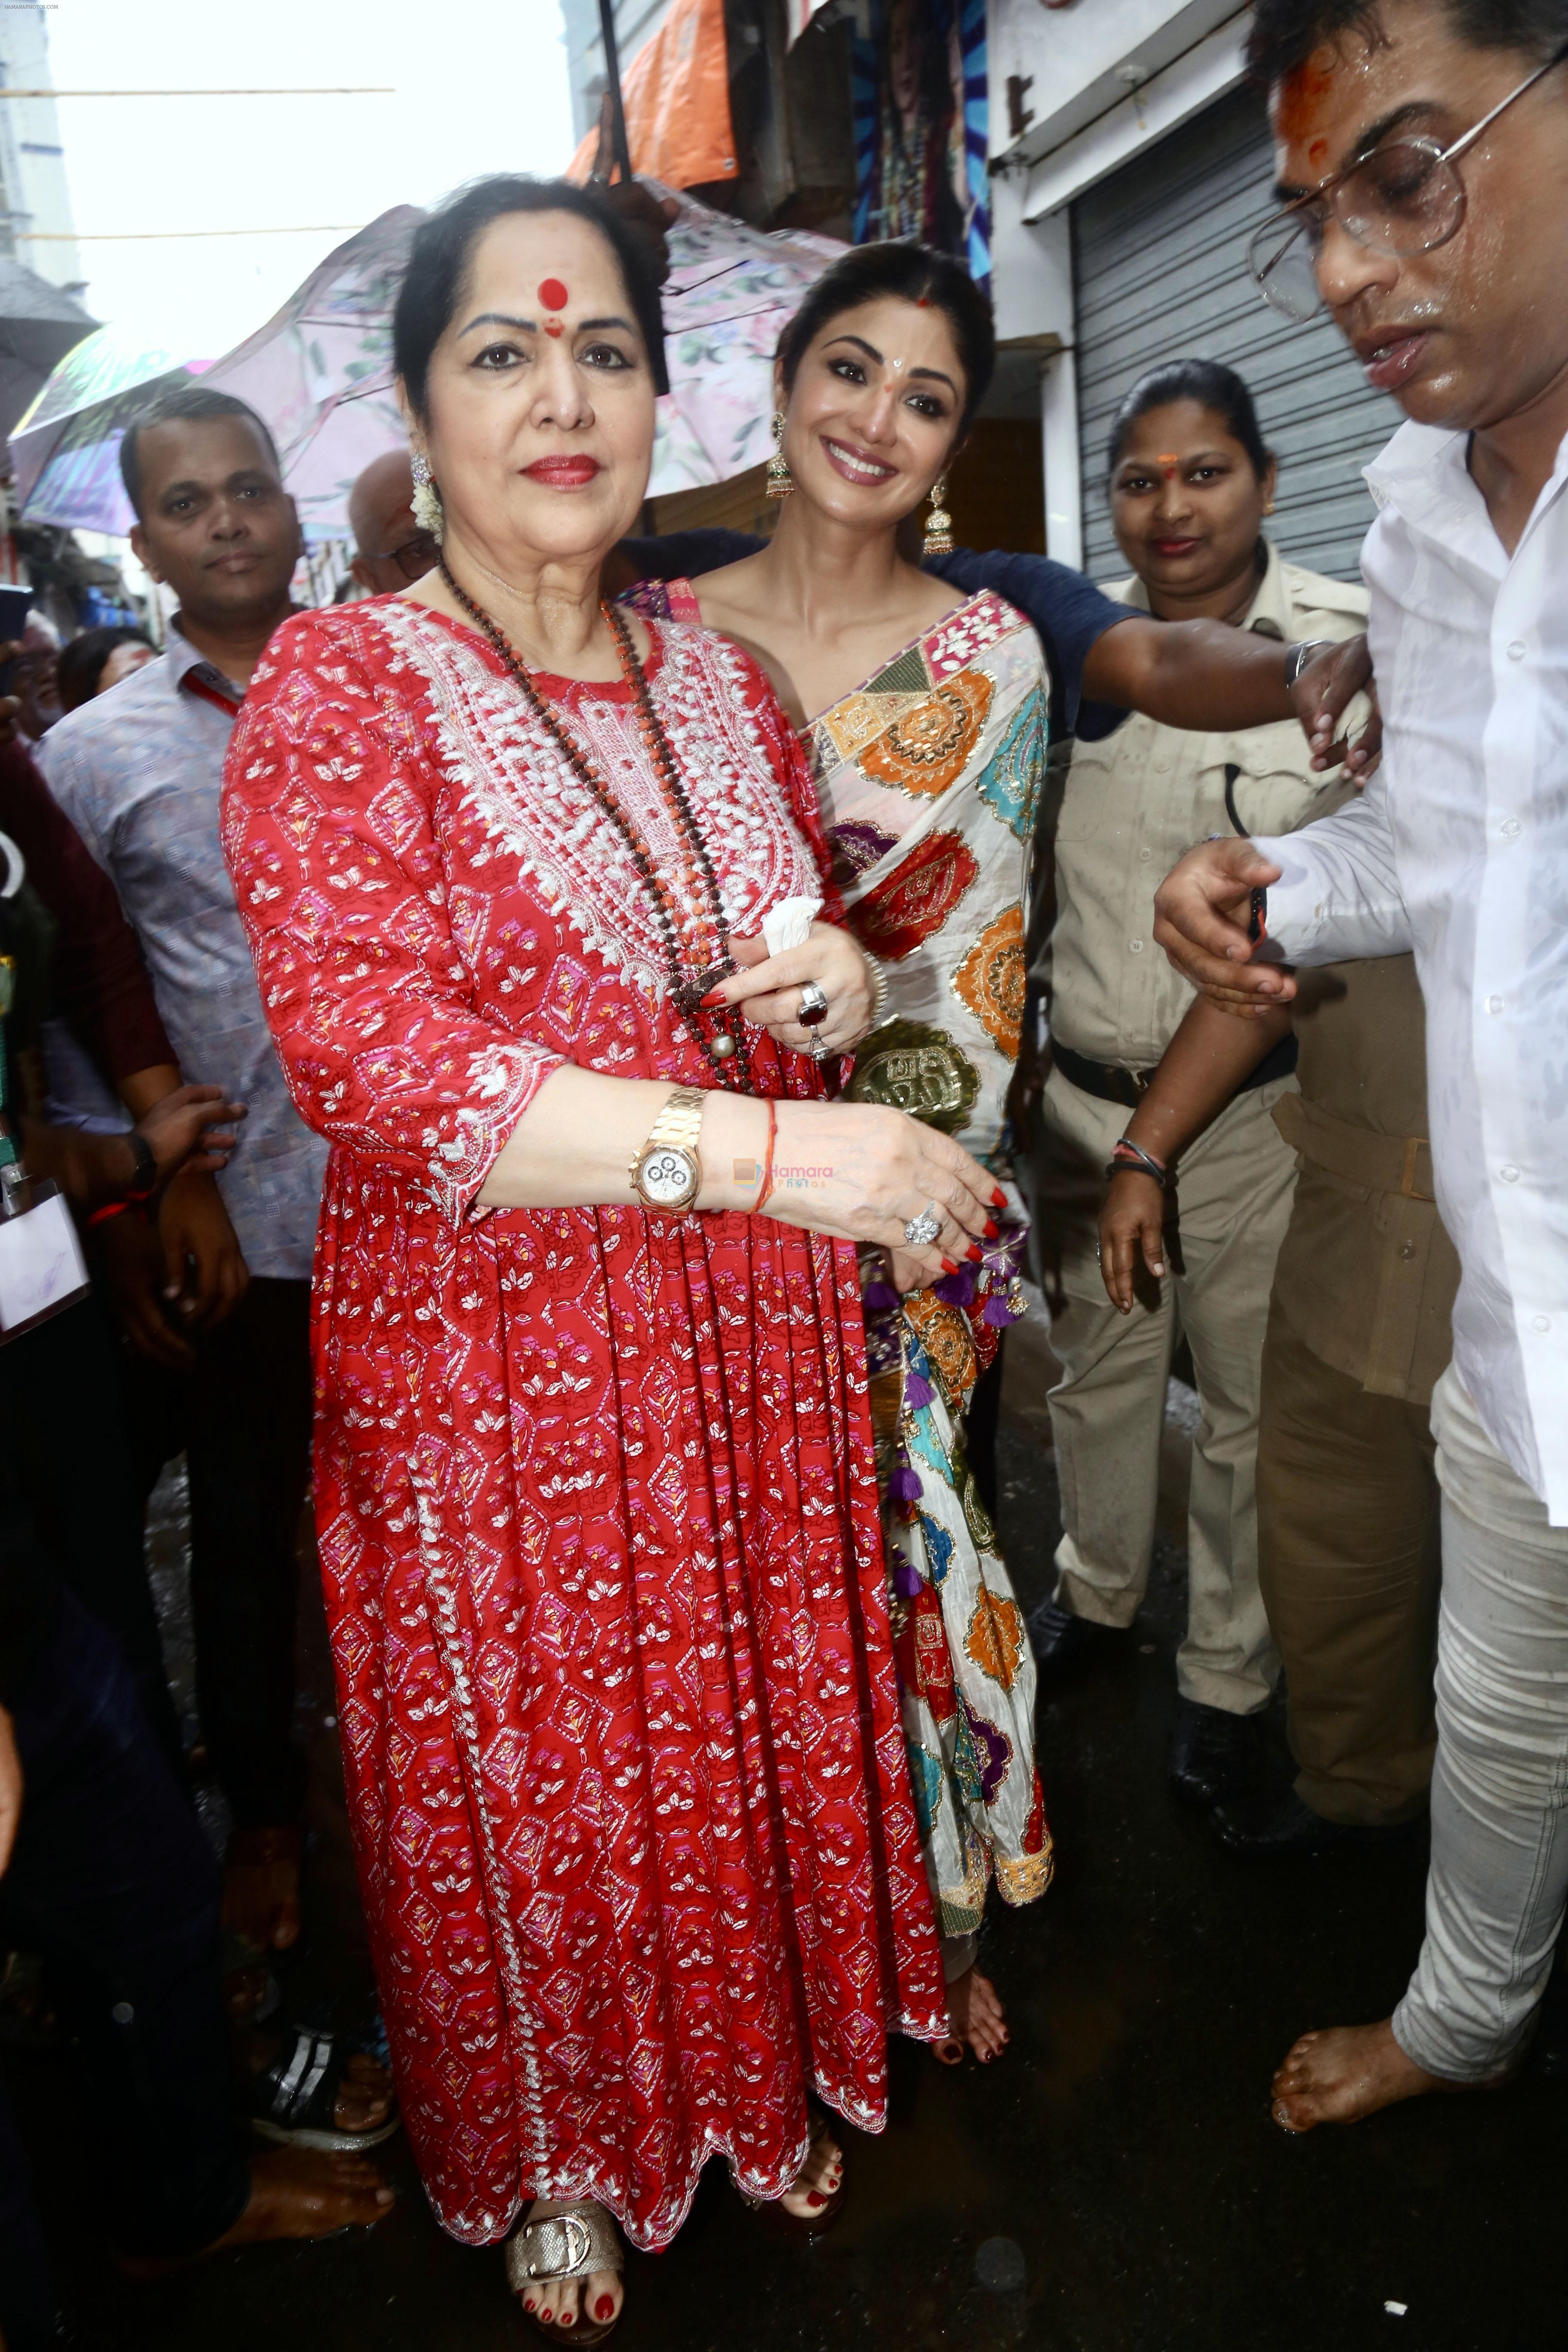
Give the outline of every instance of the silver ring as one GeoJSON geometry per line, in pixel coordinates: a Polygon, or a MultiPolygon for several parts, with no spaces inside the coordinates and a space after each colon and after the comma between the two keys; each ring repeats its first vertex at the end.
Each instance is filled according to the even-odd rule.
{"type": "Polygon", "coordinates": [[[829,1000],[826,993],[816,982],[808,982],[802,986],[797,1019],[801,1025],[814,1029],[826,1021],[829,1009],[829,1000]]]}
{"type": "Polygon", "coordinates": [[[940,1212],[933,1202],[922,1212],[907,1221],[903,1229],[906,1241],[911,1247],[925,1247],[936,1242],[942,1231],[942,1220],[940,1212]]]}

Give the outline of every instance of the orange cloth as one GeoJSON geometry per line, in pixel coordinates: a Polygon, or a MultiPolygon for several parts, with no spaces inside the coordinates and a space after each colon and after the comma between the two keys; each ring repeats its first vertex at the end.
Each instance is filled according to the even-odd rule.
{"type": "MultiPolygon", "coordinates": [[[[623,78],[623,100],[632,171],[672,187],[688,187],[738,176],[730,106],[723,0],[676,0],[660,28],[639,51],[623,78]]],[[[587,182],[598,145],[597,125],[583,141],[567,172],[570,180],[587,182]]]]}

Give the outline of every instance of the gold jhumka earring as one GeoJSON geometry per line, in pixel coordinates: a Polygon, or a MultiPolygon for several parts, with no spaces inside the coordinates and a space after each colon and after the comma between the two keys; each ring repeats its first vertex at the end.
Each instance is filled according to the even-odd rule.
{"type": "Polygon", "coordinates": [[[952,517],[945,508],[948,486],[945,475],[936,482],[931,492],[931,507],[925,527],[922,553],[927,558],[952,552],[952,517]]]}
{"type": "Polygon", "coordinates": [[[766,479],[766,496],[772,499],[781,499],[791,494],[795,487],[791,472],[782,449],[784,418],[783,411],[775,411],[773,420],[773,429],[776,454],[768,461],[766,479]]]}

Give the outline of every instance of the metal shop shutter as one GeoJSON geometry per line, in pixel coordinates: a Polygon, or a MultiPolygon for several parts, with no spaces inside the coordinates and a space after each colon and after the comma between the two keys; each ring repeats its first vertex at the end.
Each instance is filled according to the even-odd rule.
{"type": "Polygon", "coordinates": [[[1370,390],[1338,331],[1324,317],[1297,327],[1268,308],[1246,269],[1247,237],[1271,207],[1272,151],[1260,97],[1246,89],[1231,94],[1080,197],[1072,208],[1086,570],[1099,581],[1127,572],[1110,530],[1104,479],[1111,416],[1124,394],[1145,370],[1166,360],[1197,355],[1234,366],[1253,390],[1266,439],[1280,457],[1279,497],[1269,530],[1283,553],[1321,572],[1345,579],[1359,578],[1358,549],[1374,511],[1359,470],[1382,448],[1403,416],[1392,399],[1370,390]]]}

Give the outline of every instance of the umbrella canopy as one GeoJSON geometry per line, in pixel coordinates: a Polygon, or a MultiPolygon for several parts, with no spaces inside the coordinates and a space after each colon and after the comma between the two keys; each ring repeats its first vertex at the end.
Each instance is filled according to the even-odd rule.
{"type": "Polygon", "coordinates": [[[134,520],[119,479],[118,450],[126,425],[163,385],[194,375],[246,401],[267,421],[277,442],[285,478],[310,538],[343,535],[348,492],[364,464],[405,439],[391,386],[391,312],[413,232],[425,215],[405,205],[384,214],[329,255],[264,327],[213,363],[138,345],[117,329],[102,329],[60,365],[10,436],[21,520],[125,534],[134,520]]]}
{"type": "MultiPolygon", "coordinates": [[[[132,346],[113,329],[101,329],[61,364],[11,436],[21,520],[125,533],[132,521],[118,477],[118,446],[126,425],[162,383],[189,373],[245,400],[268,422],[307,532],[315,539],[345,535],[349,490],[366,464],[406,440],[393,391],[390,315],[420,210],[402,205],[384,215],[331,253],[262,329],[211,365],[132,346]]],[[[847,248],[834,240],[803,233],[763,234],[648,181],[655,194],[672,195],[679,210],[668,236],[673,268],[663,298],[671,395],[660,402],[650,496],[719,482],[748,469],[770,452],[771,361],[778,333],[808,287],[847,248]]]]}
{"type": "Polygon", "coordinates": [[[0,259],[0,435],[7,432],[35,397],[56,365],[94,331],[95,322],[74,299],[13,259],[0,259]]]}

